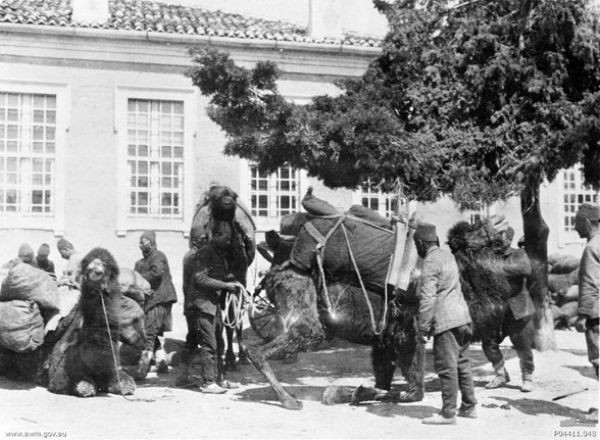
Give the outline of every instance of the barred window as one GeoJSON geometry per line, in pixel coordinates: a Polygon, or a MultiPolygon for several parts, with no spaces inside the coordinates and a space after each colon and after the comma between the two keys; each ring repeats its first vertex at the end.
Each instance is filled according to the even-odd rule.
{"type": "MultiPolygon", "coordinates": [[[[397,198],[395,194],[385,193],[383,192],[369,180],[368,180],[359,187],[358,191],[360,199],[362,205],[376,212],[380,215],[388,218],[395,214],[396,210],[396,202],[397,198]]],[[[403,212],[407,204],[407,200],[403,198],[400,198],[399,212],[403,212]]]]}
{"type": "Polygon", "coordinates": [[[42,217],[54,216],[56,143],[56,96],[47,94],[0,93],[0,213],[31,214],[42,217]]]}
{"type": "Polygon", "coordinates": [[[184,106],[182,101],[168,101],[133,99],[128,99],[127,132],[128,139],[127,152],[129,191],[130,196],[129,215],[136,217],[152,217],[164,219],[181,219],[183,215],[182,210],[183,193],[184,123],[184,106]]]}
{"type": "Polygon", "coordinates": [[[300,189],[300,175],[298,171],[290,167],[281,167],[274,173],[269,175],[259,172],[257,165],[250,165],[251,211],[253,216],[260,217],[274,217],[276,218],[299,211],[300,189]]]}
{"type": "Polygon", "coordinates": [[[575,216],[579,206],[583,203],[591,203],[598,204],[600,192],[594,190],[590,187],[586,187],[583,183],[583,173],[577,168],[572,168],[563,172],[563,227],[566,232],[574,231],[575,223],[575,216]]]}

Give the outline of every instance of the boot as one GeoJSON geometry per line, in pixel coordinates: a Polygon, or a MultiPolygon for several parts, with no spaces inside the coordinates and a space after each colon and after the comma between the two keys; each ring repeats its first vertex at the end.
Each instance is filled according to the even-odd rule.
{"type": "Polygon", "coordinates": [[[521,389],[520,387],[521,392],[529,392],[533,391],[534,387],[533,385],[532,376],[529,374],[523,374],[522,379],[522,384],[521,389]]]}
{"type": "Polygon", "coordinates": [[[157,368],[157,373],[160,374],[167,374],[169,371],[168,363],[167,358],[167,353],[161,348],[155,352],[155,364],[157,368]]]}
{"type": "Polygon", "coordinates": [[[134,377],[138,380],[144,380],[146,377],[150,367],[150,363],[153,356],[153,352],[149,350],[144,350],[141,354],[137,369],[134,377]]]}
{"type": "Polygon", "coordinates": [[[496,376],[484,387],[487,389],[493,389],[498,388],[503,386],[510,381],[508,373],[504,367],[500,367],[500,368],[496,370],[496,376]]]}

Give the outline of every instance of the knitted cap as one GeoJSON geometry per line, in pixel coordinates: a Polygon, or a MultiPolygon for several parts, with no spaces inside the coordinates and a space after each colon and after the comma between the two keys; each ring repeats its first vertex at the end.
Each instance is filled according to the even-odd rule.
{"type": "Polygon", "coordinates": [[[438,240],[438,238],[435,225],[428,223],[418,223],[414,236],[414,237],[423,241],[434,242],[438,240]]]}
{"type": "Polygon", "coordinates": [[[154,231],[151,231],[147,230],[142,233],[140,237],[140,240],[144,238],[154,244],[156,243],[156,236],[154,231]]]}
{"type": "Polygon", "coordinates": [[[581,204],[577,213],[577,216],[579,216],[592,221],[600,221],[600,206],[589,203],[581,204]]]}

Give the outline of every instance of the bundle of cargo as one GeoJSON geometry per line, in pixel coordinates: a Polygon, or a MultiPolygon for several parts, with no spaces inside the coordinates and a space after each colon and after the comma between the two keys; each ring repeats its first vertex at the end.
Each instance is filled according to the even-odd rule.
{"type": "Polygon", "coordinates": [[[18,353],[30,352],[42,345],[44,336],[44,324],[59,311],[59,299],[56,283],[47,273],[28,264],[15,260],[11,264],[2,282],[0,290],[0,305],[2,315],[0,329],[0,347],[18,353]]]}
{"type": "Polygon", "coordinates": [[[120,267],[119,272],[118,281],[123,295],[132,299],[142,306],[145,302],[147,298],[153,294],[150,283],[145,279],[136,271],[131,269],[120,267]]]}
{"type": "Polygon", "coordinates": [[[63,319],[70,314],[78,300],[78,291],[73,295],[61,295],[54,280],[46,272],[18,260],[12,260],[4,274],[0,292],[0,373],[7,375],[14,379],[37,381],[41,371],[41,366],[52,344],[62,335],[69,323],[63,319]]]}
{"type": "Polygon", "coordinates": [[[571,255],[553,254],[548,257],[548,287],[553,302],[552,309],[554,320],[555,328],[569,328],[573,327],[577,319],[577,308],[579,293],[578,285],[579,271],[579,259],[571,255]]]}
{"type": "MultiPolygon", "coordinates": [[[[203,196],[201,201],[197,206],[193,217],[191,230],[202,230],[206,236],[210,236],[210,231],[214,219],[227,220],[233,221],[236,227],[236,231],[242,235],[246,252],[248,256],[248,265],[253,261],[256,243],[255,238],[256,227],[249,210],[238,198],[237,194],[227,186],[214,184],[209,189],[203,196]]],[[[193,234],[190,234],[191,241],[193,234]]]]}

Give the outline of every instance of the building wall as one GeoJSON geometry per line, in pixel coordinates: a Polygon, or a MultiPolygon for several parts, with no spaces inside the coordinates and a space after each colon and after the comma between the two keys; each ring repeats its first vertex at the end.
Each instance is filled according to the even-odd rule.
{"type": "MultiPolygon", "coordinates": [[[[183,227],[157,231],[157,245],[168,255],[176,286],[180,292],[181,260],[188,247],[187,235],[194,206],[212,182],[227,184],[242,195],[249,181],[242,182],[241,168],[248,165],[236,158],[225,157],[222,152],[226,139],[220,128],[209,119],[206,113],[207,102],[182,73],[191,64],[183,42],[172,46],[127,38],[106,40],[95,30],[92,36],[69,38],[61,34],[33,35],[17,33],[0,43],[0,89],[28,93],[37,93],[38,87],[54,87],[64,92],[65,102],[56,110],[66,121],[59,129],[64,139],[60,174],[57,186],[57,198],[64,197],[64,209],[59,209],[55,217],[65,217],[63,222],[49,222],[29,229],[18,222],[12,225],[4,224],[0,227],[0,263],[15,257],[20,243],[28,242],[36,250],[43,241],[51,245],[51,256],[60,272],[65,265],[55,248],[56,239],[63,236],[73,242],[77,250],[85,252],[95,246],[104,246],[112,252],[121,266],[132,267],[140,255],[138,240],[144,225],[124,228],[119,219],[122,176],[120,172],[119,149],[126,148],[121,139],[127,116],[119,107],[118,101],[129,94],[133,97],[138,93],[168,97],[171,90],[174,98],[191,95],[194,117],[185,121],[185,130],[192,133],[192,165],[186,179],[191,179],[192,203],[186,209],[186,221],[183,227]]],[[[352,72],[360,74],[368,58],[343,55],[302,51],[295,57],[283,49],[259,48],[254,51],[243,45],[232,51],[241,64],[250,65],[257,60],[272,56],[282,62],[284,74],[280,89],[292,99],[303,101],[317,94],[336,93],[332,80],[352,72]]]]}
{"type": "MultiPolygon", "coordinates": [[[[119,201],[119,127],[126,115],[117,113],[116,98],[125,88],[168,94],[169,90],[190,95],[195,117],[185,128],[193,131],[193,148],[191,173],[187,177],[192,182],[192,207],[213,180],[228,185],[239,193],[244,203],[249,204],[249,182],[244,172],[248,164],[238,159],[224,156],[221,152],[226,140],[224,134],[206,115],[206,100],[191,87],[190,80],[181,74],[190,63],[182,42],[169,46],[165,42],[139,41],[132,37],[107,41],[98,38],[98,30],[85,30],[93,35],[67,39],[62,35],[35,36],[19,34],[0,43],[0,85],[9,83],[14,87],[43,85],[61,87],[68,102],[62,110],[67,118],[64,128],[64,169],[60,188],[64,198],[64,220],[59,228],[52,225],[34,229],[13,225],[0,227],[0,263],[14,257],[20,244],[27,241],[36,249],[43,241],[52,244],[52,257],[60,271],[64,265],[53,245],[58,237],[63,236],[72,241],[77,249],[84,252],[94,246],[101,245],[111,250],[121,266],[132,267],[140,255],[137,244],[142,227],[121,231],[118,222],[119,201]]],[[[317,94],[335,94],[339,92],[332,84],[333,79],[347,75],[360,75],[373,53],[336,53],[302,50],[292,45],[288,49],[254,48],[246,44],[231,48],[235,58],[247,65],[266,57],[281,63],[284,73],[280,86],[282,93],[300,103],[317,94]]],[[[561,234],[560,179],[542,188],[542,212],[550,228],[549,253],[559,251],[576,255],[581,252],[582,242],[572,234],[561,234]]],[[[417,208],[420,217],[437,225],[441,241],[445,242],[448,229],[457,221],[468,218],[468,213],[460,213],[449,199],[442,199],[436,203],[419,204],[417,208]]],[[[184,228],[162,230],[157,233],[158,245],[169,257],[178,290],[181,278],[181,259],[187,249],[187,222],[184,228]]],[[[328,201],[342,211],[358,201],[352,191],[342,189],[334,190],[325,187],[315,179],[304,178],[300,193],[313,186],[315,195],[328,201]]],[[[515,230],[515,240],[522,235],[519,201],[515,199],[490,208],[490,213],[503,213],[515,230]]],[[[257,222],[260,233],[277,225],[278,219],[257,222]]],[[[266,261],[260,261],[255,272],[266,267],[266,261]]]]}

